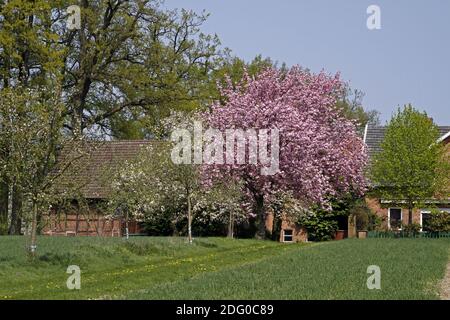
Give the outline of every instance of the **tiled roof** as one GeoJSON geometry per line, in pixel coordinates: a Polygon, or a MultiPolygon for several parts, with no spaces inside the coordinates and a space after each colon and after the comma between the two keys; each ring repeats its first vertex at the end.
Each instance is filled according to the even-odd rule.
{"type": "Polygon", "coordinates": [[[108,183],[108,173],[117,168],[126,161],[135,159],[136,157],[143,148],[152,144],[162,143],[158,141],[140,140],[124,140],[120,141],[108,141],[91,143],[89,146],[90,151],[81,160],[82,164],[72,171],[68,176],[71,181],[76,181],[80,192],[83,197],[87,199],[103,199],[107,198],[109,192],[108,183]]]}
{"type": "MultiPolygon", "coordinates": [[[[375,127],[371,126],[369,126],[367,130],[366,139],[365,141],[368,148],[369,156],[371,157],[375,154],[381,151],[381,147],[380,146],[384,138],[386,127],[382,126],[375,127]]],[[[450,132],[450,126],[439,126],[440,136],[443,136],[449,132],[450,132]]]]}

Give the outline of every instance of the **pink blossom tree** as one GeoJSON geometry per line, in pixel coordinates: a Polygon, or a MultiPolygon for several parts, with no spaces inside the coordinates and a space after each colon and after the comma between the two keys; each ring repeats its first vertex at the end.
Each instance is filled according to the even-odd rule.
{"type": "Polygon", "coordinates": [[[232,85],[231,80],[226,87],[221,88],[222,102],[217,102],[211,106],[210,111],[204,114],[204,120],[209,127],[218,129],[223,132],[228,129],[279,129],[279,172],[273,175],[261,175],[261,164],[216,164],[203,166],[203,175],[207,183],[219,179],[227,179],[234,178],[243,180],[245,191],[248,196],[249,203],[258,225],[257,238],[264,238],[266,232],[265,225],[267,204],[273,194],[280,191],[290,191],[306,207],[319,204],[327,209],[330,198],[337,198],[349,192],[362,194],[365,188],[364,169],[368,157],[363,142],[356,132],[356,123],[345,118],[336,107],[336,101],[343,93],[344,83],[340,80],[339,75],[331,76],[324,73],[313,74],[297,66],[285,72],[269,68],[255,78],[245,77],[238,85],[232,85]]]}

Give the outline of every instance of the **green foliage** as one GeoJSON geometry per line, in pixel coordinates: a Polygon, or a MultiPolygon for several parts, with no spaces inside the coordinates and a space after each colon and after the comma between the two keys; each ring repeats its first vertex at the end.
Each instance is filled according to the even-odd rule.
{"type": "Polygon", "coordinates": [[[440,195],[444,197],[443,191],[447,187],[446,180],[450,174],[450,164],[446,159],[444,146],[437,142],[439,135],[439,130],[426,113],[421,113],[408,104],[394,115],[387,128],[384,140],[381,145],[382,151],[374,156],[370,170],[371,181],[375,188],[373,193],[379,197],[391,200],[401,199],[407,201],[407,206],[411,209],[420,205],[421,201],[440,195]]]}
{"type": "Polygon", "coordinates": [[[381,225],[381,218],[368,207],[364,199],[356,200],[349,210],[349,215],[352,217],[356,217],[356,226],[357,230],[366,230],[371,231],[379,229],[381,225]]]}
{"type": "Polygon", "coordinates": [[[333,239],[336,231],[340,228],[344,228],[344,226],[340,226],[340,224],[345,223],[345,230],[348,222],[348,216],[353,213],[356,214],[356,211],[360,210],[363,204],[356,198],[351,193],[339,199],[333,199],[331,202],[331,207],[329,208],[314,207],[308,214],[301,216],[298,222],[300,225],[305,226],[308,232],[308,239],[314,241],[327,241],[333,239]]]}
{"type": "Polygon", "coordinates": [[[410,238],[437,239],[441,239],[450,238],[450,232],[420,232],[416,233],[400,231],[385,230],[383,231],[372,231],[368,232],[368,238],[410,238]]]}
{"type": "MultiPolygon", "coordinates": [[[[220,93],[217,88],[216,83],[217,82],[222,86],[228,84],[225,82],[230,81],[234,85],[238,84],[242,80],[244,76],[245,72],[251,77],[255,76],[270,67],[275,67],[278,65],[269,58],[264,58],[260,55],[259,55],[249,62],[244,61],[244,60],[237,57],[227,57],[216,70],[213,71],[212,75],[211,90],[212,96],[216,100],[220,98],[220,93]]],[[[284,66],[280,67],[284,69],[284,66]]]]}
{"type": "Polygon", "coordinates": [[[303,223],[306,228],[308,232],[308,240],[313,241],[327,241],[332,240],[334,235],[338,228],[338,224],[337,221],[318,215],[313,218],[311,218],[303,223]]]}
{"type": "Polygon", "coordinates": [[[414,223],[410,224],[403,224],[402,227],[402,232],[412,235],[415,235],[419,233],[421,229],[421,225],[417,223],[414,223]]]}
{"type": "Polygon", "coordinates": [[[167,10],[161,1],[146,0],[132,1],[83,1],[77,4],[81,7],[81,24],[79,30],[67,30],[66,23],[68,18],[67,7],[78,3],[68,0],[14,0],[0,3],[0,88],[12,87],[17,85],[31,87],[44,84],[49,78],[62,83],[65,112],[66,128],[75,133],[89,129],[96,124],[95,134],[113,135],[122,138],[143,137],[150,133],[149,126],[169,114],[170,110],[193,110],[210,102],[210,93],[212,72],[227,56],[219,48],[219,39],[214,35],[208,35],[200,32],[200,26],[206,21],[208,14],[183,10],[167,10]]]}
{"type": "Polygon", "coordinates": [[[8,225],[6,221],[0,221],[0,235],[4,235],[8,234],[8,225]]]}
{"type": "Polygon", "coordinates": [[[306,227],[308,231],[308,236],[309,240],[318,241],[325,241],[330,240],[334,237],[335,233],[338,229],[342,229],[346,230],[348,225],[348,219],[356,216],[357,230],[366,230],[376,228],[379,223],[378,218],[367,206],[364,200],[357,197],[350,193],[338,199],[332,199],[330,208],[324,208],[316,207],[311,210],[309,214],[303,215],[299,218],[298,223],[306,227]]]}
{"type": "MultiPolygon", "coordinates": [[[[152,236],[170,236],[176,234],[176,227],[173,221],[174,212],[172,212],[166,207],[164,211],[156,213],[152,217],[148,219],[144,218],[142,225],[147,235],[152,236]]],[[[178,212],[179,210],[175,211],[178,212]]]]}
{"type": "Polygon", "coordinates": [[[445,211],[441,211],[437,209],[433,209],[430,214],[430,218],[428,222],[428,229],[432,232],[450,232],[450,213],[445,211]]]}
{"type": "Polygon", "coordinates": [[[313,214],[306,217],[300,218],[299,224],[303,226],[307,229],[309,241],[325,241],[332,240],[335,233],[338,229],[338,223],[336,219],[336,214],[333,212],[320,209],[316,209],[313,214]]]}
{"type": "MultiPolygon", "coordinates": [[[[14,88],[7,88],[0,91],[0,178],[4,184],[11,183],[13,191],[21,190],[20,199],[24,207],[23,213],[20,218],[32,225],[31,232],[33,240],[40,227],[38,223],[41,215],[49,210],[49,206],[65,198],[70,198],[77,182],[69,179],[65,179],[65,173],[74,168],[77,161],[83,156],[82,147],[84,140],[80,138],[65,135],[61,129],[64,122],[64,108],[60,100],[60,92],[58,87],[53,88],[54,92],[50,93],[43,87],[32,89],[18,87],[14,88]],[[58,154],[62,155],[58,159],[58,154]]],[[[17,222],[11,221],[12,224],[17,222]]]]}
{"type": "Polygon", "coordinates": [[[51,27],[52,23],[56,24],[51,15],[52,9],[56,8],[62,4],[62,1],[54,0],[37,0],[33,1],[23,0],[15,0],[13,1],[1,1],[0,8],[0,88],[4,88],[16,86],[32,86],[45,84],[51,76],[60,75],[60,71],[63,65],[64,47],[59,41],[58,34],[51,27]]]}
{"type": "Polygon", "coordinates": [[[382,222],[383,224],[383,218],[379,216],[375,213],[371,212],[368,217],[368,223],[367,230],[370,231],[381,230],[383,227],[382,222]]]}
{"type": "MultiPolygon", "coordinates": [[[[44,88],[33,90],[19,88],[9,89],[1,90],[0,97],[0,166],[2,170],[0,178],[5,178],[5,182],[12,181],[24,190],[25,200],[44,203],[48,203],[48,196],[56,194],[54,182],[60,176],[55,172],[57,165],[56,154],[68,141],[61,131],[63,107],[58,99],[58,92],[55,93],[56,98],[49,95],[44,88]]],[[[66,162],[62,160],[57,166],[64,166],[66,162]]],[[[73,152],[76,153],[75,144],[73,152]]]]}

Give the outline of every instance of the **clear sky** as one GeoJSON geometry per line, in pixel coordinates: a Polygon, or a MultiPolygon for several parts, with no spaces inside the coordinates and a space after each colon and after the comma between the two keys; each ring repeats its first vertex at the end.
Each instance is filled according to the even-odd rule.
{"type": "Polygon", "coordinates": [[[298,64],[317,72],[323,69],[331,74],[340,71],[344,80],[350,83],[351,87],[365,92],[364,104],[366,108],[380,110],[383,125],[399,105],[411,103],[421,110],[425,110],[439,125],[450,125],[450,0],[256,0],[165,0],[165,6],[169,8],[181,8],[192,9],[199,12],[204,9],[212,14],[201,30],[206,33],[217,33],[225,47],[229,47],[235,55],[248,60],[259,54],[290,65],[298,64]],[[366,12],[368,5],[377,4],[381,10],[381,30],[368,30],[366,23],[369,16],[366,12]]]}

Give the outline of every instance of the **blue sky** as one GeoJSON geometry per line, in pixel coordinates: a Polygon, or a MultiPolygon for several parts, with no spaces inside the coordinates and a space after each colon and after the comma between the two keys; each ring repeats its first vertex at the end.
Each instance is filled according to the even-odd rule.
{"type": "Polygon", "coordinates": [[[199,12],[204,9],[212,14],[201,30],[206,33],[216,33],[221,39],[223,46],[231,48],[234,54],[248,61],[258,54],[292,65],[298,64],[317,72],[323,69],[331,74],[340,71],[344,80],[349,82],[352,87],[365,92],[364,105],[369,109],[380,110],[382,123],[389,119],[392,113],[400,105],[411,103],[418,108],[427,112],[439,125],[450,125],[450,0],[370,0],[179,0],[165,0],[165,6],[169,8],[181,8],[192,9],[199,12]],[[369,30],[365,24],[369,15],[366,12],[368,5],[377,4],[381,10],[381,30],[369,30]]]}

